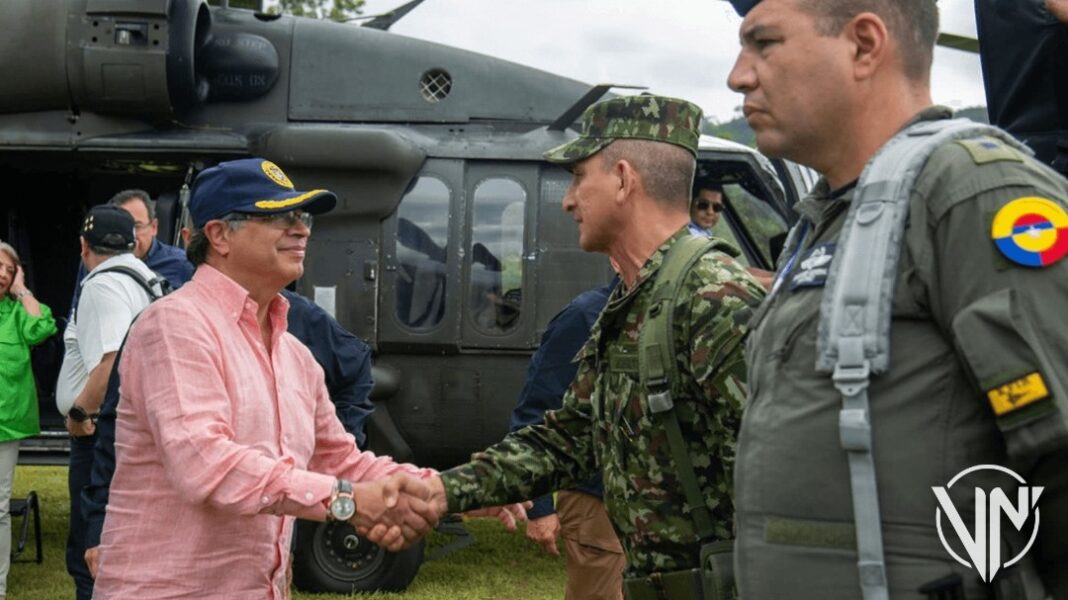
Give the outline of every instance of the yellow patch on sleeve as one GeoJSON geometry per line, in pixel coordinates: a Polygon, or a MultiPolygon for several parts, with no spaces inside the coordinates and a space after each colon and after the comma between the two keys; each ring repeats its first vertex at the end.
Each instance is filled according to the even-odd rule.
{"type": "Polygon", "coordinates": [[[999,417],[1046,398],[1050,395],[1046,384],[1040,373],[1034,372],[987,391],[987,395],[995,414],[999,417]]]}
{"type": "Polygon", "coordinates": [[[976,164],[983,164],[1000,161],[1011,161],[1022,162],[1024,157],[1019,151],[998,140],[984,137],[970,140],[960,140],[956,142],[967,150],[976,164]]]}

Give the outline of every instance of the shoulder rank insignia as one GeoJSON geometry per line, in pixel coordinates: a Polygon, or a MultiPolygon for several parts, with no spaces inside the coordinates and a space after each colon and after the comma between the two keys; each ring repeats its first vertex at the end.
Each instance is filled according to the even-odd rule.
{"type": "Polygon", "coordinates": [[[1020,152],[1000,141],[988,137],[976,138],[978,139],[960,140],[956,141],[967,150],[976,164],[983,164],[1000,161],[1013,161],[1022,162],[1023,156],[1020,152]]]}
{"type": "Polygon", "coordinates": [[[1042,197],[1022,197],[1009,202],[998,211],[993,220],[991,236],[1000,252],[1011,261],[1024,266],[1038,268],[1050,266],[1068,254],[1068,213],[1056,202],[1042,197]]]}

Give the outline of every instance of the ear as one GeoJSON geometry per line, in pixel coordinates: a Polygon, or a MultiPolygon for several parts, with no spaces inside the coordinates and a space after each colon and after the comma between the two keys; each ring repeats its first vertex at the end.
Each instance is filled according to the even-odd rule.
{"type": "Polygon", "coordinates": [[[89,251],[89,246],[84,237],[79,237],[80,249],[80,256],[84,259],[88,255],[89,251]]]}
{"type": "Polygon", "coordinates": [[[890,52],[891,38],[884,22],[878,15],[868,12],[864,12],[853,18],[845,27],[844,33],[852,43],[854,48],[854,76],[858,81],[872,78],[886,60],[890,52]]]}
{"type": "Polygon", "coordinates": [[[185,247],[188,247],[191,236],[191,230],[187,227],[182,227],[180,231],[181,238],[185,247]]]}
{"type": "Polygon", "coordinates": [[[613,167],[613,172],[619,179],[619,186],[616,196],[616,202],[620,204],[624,203],[636,192],[643,188],[640,176],[632,164],[627,159],[620,159],[613,167]]]}
{"type": "Polygon", "coordinates": [[[204,225],[203,231],[205,236],[214,252],[221,257],[227,257],[231,250],[231,239],[234,231],[230,229],[228,224],[222,221],[211,221],[204,225]]]}

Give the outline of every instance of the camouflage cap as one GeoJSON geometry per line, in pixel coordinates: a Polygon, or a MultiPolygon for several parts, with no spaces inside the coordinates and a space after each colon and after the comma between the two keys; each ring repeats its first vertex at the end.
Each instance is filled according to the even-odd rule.
{"type": "Polygon", "coordinates": [[[684,148],[696,156],[702,115],[702,110],[694,104],[680,99],[651,95],[637,95],[620,97],[600,102],[588,108],[582,116],[582,132],[579,138],[552,149],[543,155],[546,160],[557,164],[568,165],[590,157],[616,139],[637,139],[670,143],[684,148]]]}

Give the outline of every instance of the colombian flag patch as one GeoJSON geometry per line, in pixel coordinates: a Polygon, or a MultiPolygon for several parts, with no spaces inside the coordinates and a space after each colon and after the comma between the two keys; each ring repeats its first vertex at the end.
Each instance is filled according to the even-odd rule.
{"type": "Polygon", "coordinates": [[[1050,266],[1068,254],[1068,213],[1056,202],[1042,197],[1021,197],[1010,202],[999,210],[993,220],[991,236],[1000,252],[1011,261],[1023,266],[1038,268],[1050,266]]]}

